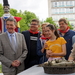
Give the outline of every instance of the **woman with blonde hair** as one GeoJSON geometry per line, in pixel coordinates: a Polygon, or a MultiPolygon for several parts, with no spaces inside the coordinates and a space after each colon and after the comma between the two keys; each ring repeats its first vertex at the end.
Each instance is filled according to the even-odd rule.
{"type": "Polygon", "coordinates": [[[49,39],[49,35],[47,33],[45,29],[46,27],[49,23],[44,23],[41,25],[42,29],[41,37],[38,39],[37,44],[37,54],[41,57],[39,63],[40,64],[41,64],[47,61],[46,54],[44,47],[44,43],[49,39]]]}

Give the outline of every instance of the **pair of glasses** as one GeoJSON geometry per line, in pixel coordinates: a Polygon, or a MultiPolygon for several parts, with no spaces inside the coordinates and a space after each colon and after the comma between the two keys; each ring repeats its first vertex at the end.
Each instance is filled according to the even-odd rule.
{"type": "Polygon", "coordinates": [[[39,25],[37,24],[30,24],[33,25],[39,25]]]}

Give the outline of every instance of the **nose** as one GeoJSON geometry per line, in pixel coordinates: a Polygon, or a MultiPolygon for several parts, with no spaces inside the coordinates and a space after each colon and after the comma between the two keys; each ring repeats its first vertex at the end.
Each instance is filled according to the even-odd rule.
{"type": "Polygon", "coordinates": [[[59,24],[59,26],[64,26],[61,24],[59,24]]]}

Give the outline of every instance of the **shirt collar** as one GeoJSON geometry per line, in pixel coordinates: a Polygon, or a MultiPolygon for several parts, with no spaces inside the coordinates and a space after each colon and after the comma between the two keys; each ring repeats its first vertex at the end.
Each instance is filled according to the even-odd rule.
{"type": "MultiPolygon", "coordinates": [[[[9,37],[10,37],[11,33],[10,33],[7,31],[6,31],[9,37]]],[[[11,34],[13,35],[14,37],[16,33],[15,32],[11,34]]]]}

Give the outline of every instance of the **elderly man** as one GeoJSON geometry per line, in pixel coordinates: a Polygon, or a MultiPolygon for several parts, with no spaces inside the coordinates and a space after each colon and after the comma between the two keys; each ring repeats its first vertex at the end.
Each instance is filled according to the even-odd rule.
{"type": "Polygon", "coordinates": [[[16,24],[16,20],[14,18],[10,17],[6,20],[6,27],[7,31],[1,34],[0,35],[0,60],[2,63],[2,71],[4,75],[15,75],[20,72],[24,70],[24,60],[26,57],[28,51],[27,50],[26,44],[25,41],[24,36],[20,33],[15,32],[16,24]]]}

